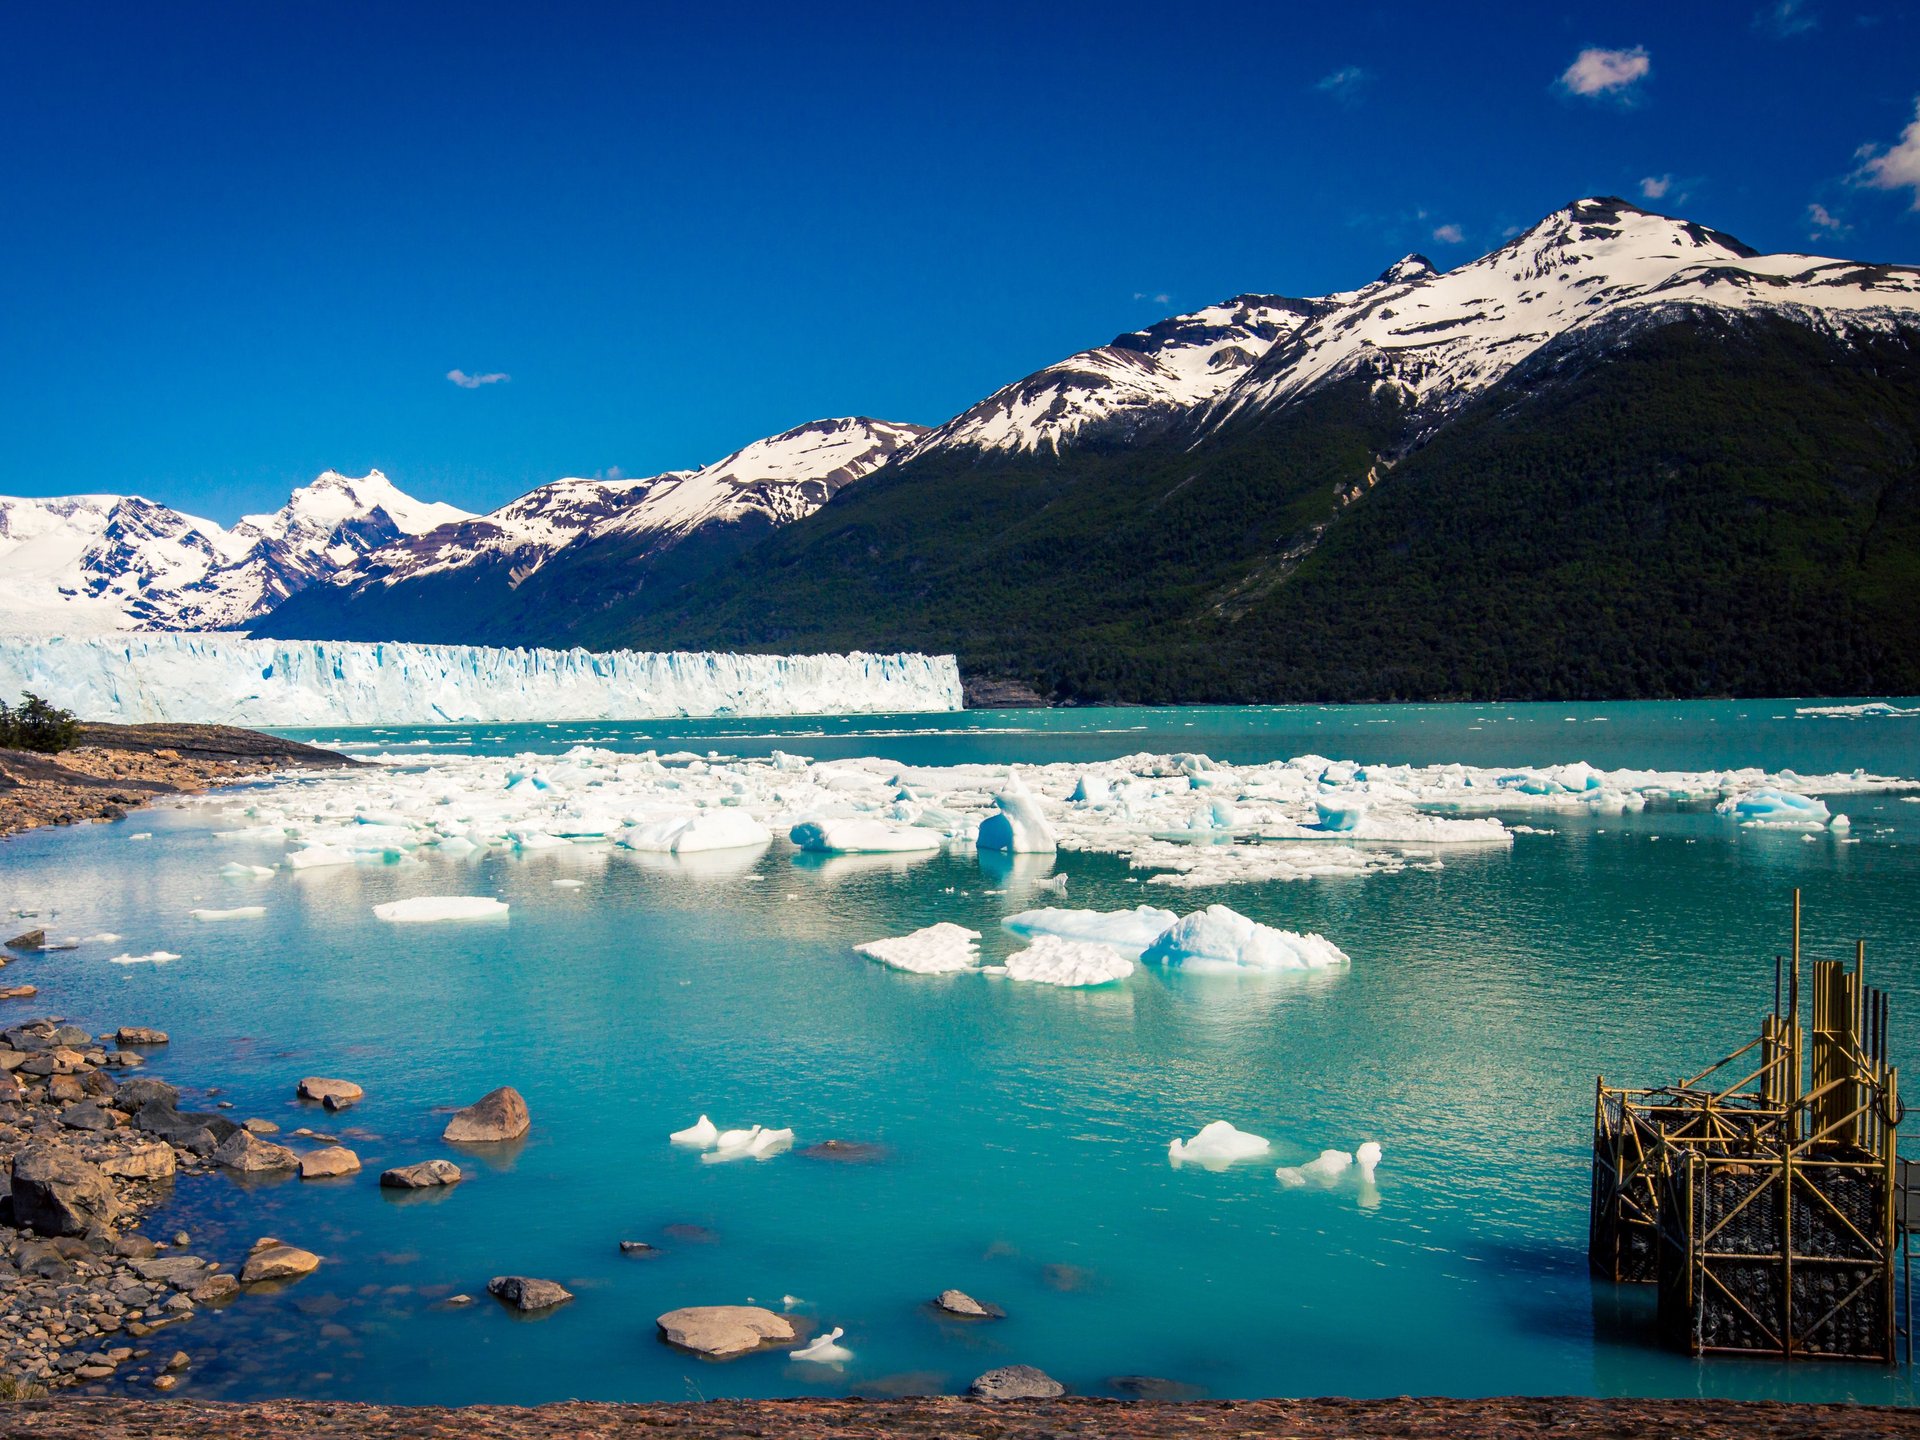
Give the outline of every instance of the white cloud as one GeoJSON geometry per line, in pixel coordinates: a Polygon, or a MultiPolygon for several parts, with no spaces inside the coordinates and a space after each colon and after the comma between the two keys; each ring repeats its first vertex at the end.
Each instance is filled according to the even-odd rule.
{"type": "Polygon", "coordinates": [[[1452,245],[1464,243],[1465,237],[1462,227],[1457,224],[1449,223],[1436,227],[1432,232],[1432,238],[1437,242],[1452,245]]]}
{"type": "Polygon", "coordinates": [[[1348,66],[1333,71],[1316,82],[1314,89],[1344,103],[1356,102],[1370,79],[1368,72],[1357,66],[1348,66]]]}
{"type": "Polygon", "coordinates": [[[446,378],[457,386],[467,389],[476,389],[486,386],[508,382],[511,378],[509,374],[502,372],[493,372],[478,374],[468,374],[457,368],[447,372],[446,378]]]}
{"type": "Polygon", "coordinates": [[[1852,177],[1855,183],[1868,187],[1889,190],[1913,190],[1913,209],[1920,212],[1920,102],[1916,102],[1915,118],[1904,129],[1898,142],[1885,149],[1871,145],[1861,148],[1856,157],[1862,162],[1852,177]]]}
{"type": "Polygon", "coordinates": [[[1559,83],[1570,93],[1584,97],[1625,96],[1631,88],[1650,73],[1650,54],[1642,45],[1628,49],[1608,49],[1591,47],[1580,51],[1571,65],[1561,75],[1559,83]]]}
{"type": "Polygon", "coordinates": [[[1644,199],[1656,201],[1665,197],[1673,186],[1673,178],[1671,174],[1664,175],[1643,177],[1639,183],[1639,192],[1644,199]]]}
{"type": "Polygon", "coordinates": [[[1754,16],[1753,24],[1755,29],[1776,38],[1785,39],[1814,30],[1819,23],[1817,17],[1808,12],[1802,0],[1776,0],[1776,2],[1762,7],[1754,16]]]}
{"type": "Polygon", "coordinates": [[[1137,301],[1150,301],[1158,305],[1166,305],[1171,303],[1172,299],[1171,294],[1164,292],[1157,293],[1139,292],[1133,292],[1133,299],[1137,301]]]}
{"type": "Polygon", "coordinates": [[[1808,205],[1806,217],[1810,227],[1809,238],[1816,241],[1843,236],[1851,230],[1851,226],[1820,203],[1816,202],[1808,205]]]}

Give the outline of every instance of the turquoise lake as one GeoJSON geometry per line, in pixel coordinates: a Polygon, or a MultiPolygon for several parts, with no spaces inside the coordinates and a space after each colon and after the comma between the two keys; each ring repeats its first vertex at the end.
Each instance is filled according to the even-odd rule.
{"type": "MultiPolygon", "coordinates": [[[[1864,936],[1872,980],[1892,992],[1895,1059],[1913,1056],[1920,1025],[1920,807],[1906,793],[1845,796],[1850,833],[1745,830],[1701,803],[1610,815],[1518,813],[1514,845],[1444,854],[1442,868],[1188,890],[1145,885],[1119,856],[812,858],[778,842],[764,853],[613,864],[593,845],[286,873],[242,885],[216,873],[236,852],[209,808],[158,808],[116,824],[30,834],[0,845],[0,908],[38,911],[60,933],[117,932],[127,950],[179,952],[172,964],[112,965],[100,946],[19,963],[6,974],[42,987],[7,1018],[56,1011],[91,1029],[154,1024],[175,1036],[148,1071],[274,1122],[347,1134],[367,1169],[337,1182],[183,1180],[151,1226],[234,1268],[255,1236],[273,1234],[324,1255],[320,1272],[166,1332],[196,1359],[185,1394],[442,1403],[953,1391],[997,1364],[1037,1364],[1081,1394],[1112,1393],[1115,1376],[1161,1376],[1211,1396],[1565,1393],[1735,1396],[1910,1403],[1910,1377],[1871,1366],[1691,1360],[1655,1346],[1650,1292],[1591,1281],[1584,1257],[1594,1078],[1657,1084],[1701,1069],[1755,1034],[1800,887],[1812,957],[1842,957],[1864,936]],[[1353,956],[1350,972],[1220,978],[1143,969],[1120,985],[1085,991],[893,972],[851,954],[851,944],[950,919],[982,932],[988,961],[1019,946],[998,920],[1032,904],[1118,909],[1146,902],[1185,912],[1218,901],[1271,925],[1324,934],[1353,956]],[[844,1334],[855,1358],[838,1372],[768,1353],[711,1365],[667,1349],[654,1336],[662,1311],[752,1299],[844,1334]],[[807,1159],[712,1165],[665,1142],[704,1111],[720,1123],[793,1126],[801,1146],[833,1138],[885,1147],[877,1164],[807,1159]],[[535,1129],[505,1154],[459,1154],[439,1140],[443,1112],[504,1083],[528,1097],[535,1129]],[[1275,1158],[1218,1172],[1170,1166],[1166,1144],[1217,1118],[1274,1140],[1275,1158]],[[374,920],[373,904],[456,889],[509,899],[506,923],[396,927],[374,920]],[[1272,1168],[1372,1139],[1385,1149],[1376,1189],[1283,1190],[1272,1168]],[[542,1319],[520,1320],[485,1297],[487,1278],[509,1272],[561,1280],[578,1298],[542,1319]],[[379,1170],[448,1153],[472,1175],[449,1192],[398,1200],[375,1185],[379,1170]],[[360,1081],[368,1098],[339,1118],[293,1101],[295,1081],[312,1073],[360,1081]],[[952,1286],[1006,1309],[991,1325],[936,1320],[925,1302],[952,1286]],[[188,909],[262,903],[252,923],[201,924],[188,909]],[[657,1258],[623,1258],[621,1239],[652,1241],[657,1258]],[[1063,873],[1070,901],[1039,888],[1063,873]]],[[[1920,716],[1816,717],[1773,702],[992,712],[953,716],[298,731],[300,738],[374,749],[557,754],[569,748],[886,757],[910,764],[1093,761],[1140,751],[1197,751],[1237,764],[1311,753],[1354,761],[1705,770],[1744,765],[1920,777],[1920,716]]]]}

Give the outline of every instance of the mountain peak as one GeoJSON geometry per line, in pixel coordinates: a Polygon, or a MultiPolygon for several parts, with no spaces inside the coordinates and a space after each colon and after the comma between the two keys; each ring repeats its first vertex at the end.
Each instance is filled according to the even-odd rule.
{"type": "Polygon", "coordinates": [[[1416,252],[1407,255],[1381,273],[1375,283],[1409,283],[1420,280],[1437,273],[1436,268],[1428,258],[1416,252]]]}

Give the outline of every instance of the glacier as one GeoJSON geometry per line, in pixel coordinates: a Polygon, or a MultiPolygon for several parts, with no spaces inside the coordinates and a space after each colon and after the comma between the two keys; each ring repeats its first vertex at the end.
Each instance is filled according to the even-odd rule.
{"type": "Polygon", "coordinates": [[[955,658],[914,653],[775,656],[711,653],[522,649],[420,644],[252,640],[233,633],[122,633],[76,637],[0,636],[0,697],[31,691],[91,721],[195,722],[261,726],[371,725],[657,719],[688,716],[948,712],[964,708],[955,658]]]}

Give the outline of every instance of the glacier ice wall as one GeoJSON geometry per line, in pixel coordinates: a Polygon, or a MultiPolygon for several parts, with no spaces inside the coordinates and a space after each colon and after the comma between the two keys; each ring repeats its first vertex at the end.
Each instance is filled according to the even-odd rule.
{"type": "Polygon", "coordinates": [[[0,698],[31,691],[90,720],[200,722],[263,726],[465,723],[646,719],[716,715],[756,716],[947,711],[962,709],[961,683],[954,657],[913,653],[769,656],[710,653],[525,649],[416,644],[252,640],[234,633],[124,633],[79,637],[0,637],[0,698]]]}

